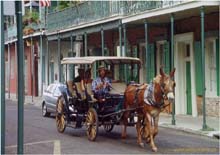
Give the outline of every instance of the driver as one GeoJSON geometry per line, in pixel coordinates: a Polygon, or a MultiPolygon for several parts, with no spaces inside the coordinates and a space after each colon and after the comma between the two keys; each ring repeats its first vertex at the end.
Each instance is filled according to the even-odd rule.
{"type": "Polygon", "coordinates": [[[98,101],[99,102],[105,102],[105,98],[106,94],[108,94],[112,87],[109,78],[106,77],[105,67],[101,65],[98,69],[99,77],[96,78],[92,83],[92,90],[94,94],[94,96],[98,101]]]}

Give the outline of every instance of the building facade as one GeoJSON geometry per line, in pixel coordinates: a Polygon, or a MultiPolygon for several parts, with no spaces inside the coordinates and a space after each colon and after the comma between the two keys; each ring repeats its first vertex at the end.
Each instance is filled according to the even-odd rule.
{"type": "MultiPolygon", "coordinates": [[[[220,79],[219,62],[220,58],[219,49],[219,1],[213,1],[208,2],[204,1],[83,1],[62,10],[58,10],[59,3],[52,2],[52,5],[44,18],[46,19],[45,36],[43,35],[42,40],[33,38],[33,42],[39,40],[32,44],[37,49],[39,55],[37,60],[38,64],[34,68],[36,72],[34,72],[35,90],[40,95],[46,86],[55,81],[65,81],[65,71],[60,63],[63,57],[82,56],[125,56],[138,57],[143,61],[143,66],[140,71],[135,71],[136,77],[141,77],[137,81],[141,83],[149,82],[159,73],[159,69],[162,65],[167,74],[172,68],[176,67],[175,79],[176,83],[175,96],[175,113],[179,114],[197,116],[202,114],[202,100],[203,96],[202,78],[205,74],[205,89],[206,113],[210,116],[219,116],[220,86],[220,79]],[[202,47],[204,46],[204,58],[202,53],[202,47]],[[205,64],[203,68],[203,59],[203,57],[205,64]]],[[[72,79],[76,73],[74,71],[74,66],[68,68],[69,72],[68,79],[72,79]]],[[[129,82],[129,76],[122,71],[122,79],[129,82]]],[[[27,64],[31,63],[31,56],[27,54],[27,64]]],[[[166,110],[170,113],[173,109],[170,107],[166,110]]],[[[30,51],[27,45],[25,49],[30,51]]],[[[13,58],[13,51],[10,57],[13,58]]],[[[32,70],[27,68],[28,72],[32,70]]],[[[40,12],[46,12],[45,10],[40,12]]],[[[33,88],[27,88],[28,90],[33,88]]]]}

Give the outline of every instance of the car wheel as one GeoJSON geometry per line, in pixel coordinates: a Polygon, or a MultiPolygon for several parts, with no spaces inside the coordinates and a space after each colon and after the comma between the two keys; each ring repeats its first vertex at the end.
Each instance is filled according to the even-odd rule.
{"type": "Polygon", "coordinates": [[[51,114],[47,111],[47,107],[45,103],[43,101],[42,108],[42,113],[43,117],[49,117],[50,115],[51,114]]]}

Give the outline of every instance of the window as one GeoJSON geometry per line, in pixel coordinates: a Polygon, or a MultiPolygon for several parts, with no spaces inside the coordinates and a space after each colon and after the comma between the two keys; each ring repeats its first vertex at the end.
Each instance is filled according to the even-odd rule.
{"type": "Polygon", "coordinates": [[[53,95],[56,96],[60,96],[61,94],[61,90],[60,92],[59,86],[57,86],[54,91],[53,95]]]}
{"type": "Polygon", "coordinates": [[[49,93],[53,93],[55,86],[53,83],[51,86],[50,84],[47,88],[47,92],[49,93]]]}

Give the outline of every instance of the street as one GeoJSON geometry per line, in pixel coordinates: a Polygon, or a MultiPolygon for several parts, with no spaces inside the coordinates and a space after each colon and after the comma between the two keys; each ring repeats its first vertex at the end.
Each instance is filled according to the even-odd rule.
{"type": "MultiPolygon", "coordinates": [[[[103,127],[99,127],[99,131],[98,136],[95,142],[91,142],[87,139],[85,127],[81,129],[77,129],[67,128],[64,133],[58,133],[57,131],[54,116],[45,118],[41,116],[41,108],[33,105],[25,105],[24,114],[24,154],[89,154],[140,154],[153,153],[150,148],[150,147],[147,143],[144,148],[140,148],[136,142],[136,130],[133,126],[128,128],[128,136],[126,140],[120,138],[121,130],[120,126],[115,127],[111,133],[105,133],[103,127]]],[[[155,140],[158,149],[157,153],[162,154],[168,154],[175,153],[173,154],[185,153],[190,154],[194,153],[198,154],[205,153],[210,153],[219,154],[219,140],[201,136],[187,133],[172,129],[164,128],[159,127],[159,133],[155,140]]],[[[8,100],[6,102],[6,154],[16,154],[17,152],[16,143],[17,145],[17,107],[16,103],[8,100]]]]}

